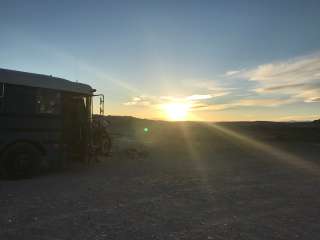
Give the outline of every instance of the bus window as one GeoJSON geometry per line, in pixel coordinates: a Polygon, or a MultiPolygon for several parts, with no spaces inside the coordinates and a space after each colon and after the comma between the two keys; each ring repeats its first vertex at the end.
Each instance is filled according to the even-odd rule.
{"type": "Polygon", "coordinates": [[[34,114],[35,110],[34,109],[35,103],[35,89],[30,87],[22,86],[10,85],[6,85],[5,88],[5,98],[1,99],[4,101],[3,106],[4,112],[11,114],[34,114]]]}
{"type": "Polygon", "coordinates": [[[61,110],[61,93],[53,90],[43,89],[39,89],[37,95],[37,113],[44,114],[53,114],[55,115],[60,114],[61,110]]]}

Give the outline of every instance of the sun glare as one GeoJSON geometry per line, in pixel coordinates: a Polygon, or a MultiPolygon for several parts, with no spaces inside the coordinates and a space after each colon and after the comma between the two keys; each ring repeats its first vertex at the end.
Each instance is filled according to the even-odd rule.
{"type": "Polygon", "coordinates": [[[188,104],[180,103],[170,103],[163,105],[163,108],[167,118],[172,121],[182,121],[187,119],[188,112],[189,110],[189,106],[188,104]]]}

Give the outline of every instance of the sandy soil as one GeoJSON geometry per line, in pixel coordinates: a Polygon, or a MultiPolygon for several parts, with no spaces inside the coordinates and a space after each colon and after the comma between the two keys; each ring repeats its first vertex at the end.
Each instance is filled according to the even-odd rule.
{"type": "Polygon", "coordinates": [[[88,166],[78,166],[62,172],[48,174],[31,179],[15,181],[0,181],[0,239],[164,239],[302,239],[320,239],[320,163],[320,145],[316,140],[308,141],[302,137],[290,141],[268,138],[261,139],[225,126],[219,128],[205,127],[200,131],[196,126],[164,126],[160,129],[142,122],[140,127],[133,127],[134,131],[124,130],[116,124],[113,133],[115,145],[112,156],[99,163],[88,166]],[[148,133],[140,129],[148,126],[148,133]]]}

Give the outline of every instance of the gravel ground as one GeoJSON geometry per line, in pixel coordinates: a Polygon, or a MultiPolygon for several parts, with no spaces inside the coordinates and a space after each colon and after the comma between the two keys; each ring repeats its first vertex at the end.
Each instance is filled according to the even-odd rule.
{"type": "Polygon", "coordinates": [[[196,139],[189,137],[187,141],[182,135],[156,141],[154,137],[114,152],[111,157],[91,166],[78,166],[65,171],[36,177],[32,179],[13,181],[0,181],[0,239],[53,239],[238,239],[309,239],[320,239],[320,173],[318,164],[320,148],[316,143],[272,143],[254,144],[242,139],[215,136],[210,139],[196,139]]]}

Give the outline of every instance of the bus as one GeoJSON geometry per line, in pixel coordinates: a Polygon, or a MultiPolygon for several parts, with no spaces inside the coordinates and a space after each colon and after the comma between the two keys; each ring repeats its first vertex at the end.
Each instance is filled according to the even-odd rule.
{"type": "MultiPolygon", "coordinates": [[[[1,176],[12,178],[28,177],[40,172],[43,169],[54,169],[63,167],[67,160],[87,161],[89,157],[91,140],[92,114],[92,99],[96,90],[89,85],[51,76],[4,69],[0,69],[0,172],[1,176]]],[[[101,98],[100,103],[100,113],[103,113],[103,107],[104,99],[103,95],[99,94],[101,98]]]]}

